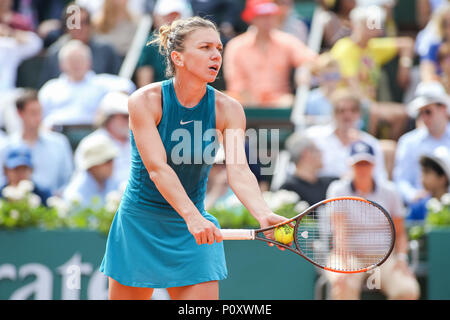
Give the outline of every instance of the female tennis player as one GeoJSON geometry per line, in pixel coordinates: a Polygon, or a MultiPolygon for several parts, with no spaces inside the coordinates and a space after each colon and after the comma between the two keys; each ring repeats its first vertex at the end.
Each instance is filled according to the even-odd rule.
{"type": "MultiPolygon", "coordinates": [[[[129,105],[132,151],[132,161],[130,179],[111,227],[103,260],[100,268],[109,278],[109,299],[150,299],[154,288],[166,288],[172,299],[219,299],[218,281],[228,277],[221,234],[217,220],[204,209],[207,178],[213,161],[206,161],[206,157],[201,157],[201,163],[195,161],[199,155],[207,154],[210,149],[212,157],[218,149],[218,142],[221,138],[224,146],[228,180],[231,188],[263,228],[288,220],[284,217],[274,214],[263,200],[256,178],[251,172],[246,161],[244,146],[246,120],[242,106],[236,101],[207,85],[215,80],[222,63],[222,45],[216,26],[210,21],[197,17],[176,21],[159,29],[159,36],[155,41],[159,43],[161,51],[166,55],[168,72],[173,77],[169,80],[144,86],[129,97],[129,105]],[[206,134],[198,139],[199,128],[203,133],[214,131],[215,135],[209,140],[206,134]]],[[[265,236],[273,238],[273,233],[265,236]]]]}

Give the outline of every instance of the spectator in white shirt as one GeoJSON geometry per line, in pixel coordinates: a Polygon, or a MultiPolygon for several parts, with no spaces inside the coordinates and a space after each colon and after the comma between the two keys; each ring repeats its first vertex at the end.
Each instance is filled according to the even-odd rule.
{"type": "Polygon", "coordinates": [[[358,128],[360,122],[362,117],[362,109],[361,102],[357,95],[346,89],[338,89],[331,97],[331,101],[333,106],[334,120],[332,124],[326,125],[320,125],[311,127],[307,130],[306,134],[311,137],[321,151],[322,155],[323,167],[319,173],[319,176],[332,176],[341,178],[349,174],[351,170],[348,160],[350,153],[350,147],[353,142],[360,140],[370,145],[374,150],[376,160],[375,163],[374,174],[377,180],[383,180],[388,179],[382,148],[378,140],[374,137],[358,128]]]}
{"type": "Polygon", "coordinates": [[[48,81],[41,89],[39,93],[39,99],[42,104],[44,112],[44,119],[45,125],[49,127],[69,125],[92,125],[100,101],[107,92],[115,90],[131,93],[135,90],[135,86],[131,80],[108,74],[103,74],[97,75],[91,70],[92,56],[89,47],[78,40],[71,40],[59,51],[59,60],[62,73],[59,78],[48,81]]]}
{"type": "Polygon", "coordinates": [[[36,55],[40,52],[43,46],[42,40],[33,32],[14,29],[0,22],[0,92],[5,91],[12,90],[16,88],[17,69],[23,61],[36,55]]]}
{"type": "Polygon", "coordinates": [[[32,154],[33,174],[33,180],[40,186],[48,190],[53,194],[60,194],[72,175],[73,171],[73,157],[71,147],[68,140],[64,135],[46,130],[41,128],[42,116],[42,108],[38,100],[37,91],[30,89],[25,89],[16,102],[18,114],[22,121],[23,127],[22,132],[11,135],[7,145],[12,144],[24,144],[28,146],[32,154]]]}
{"type": "Polygon", "coordinates": [[[418,127],[400,137],[397,148],[393,176],[395,182],[404,200],[408,205],[429,196],[423,188],[421,181],[421,176],[420,157],[423,155],[432,154],[433,150],[441,146],[450,147],[450,125],[448,119],[450,112],[450,99],[441,84],[437,82],[425,82],[419,84],[416,90],[416,98],[409,104],[408,108],[411,116],[417,118],[418,127]]]}
{"type": "MultiPolygon", "coordinates": [[[[131,163],[131,147],[129,131],[128,100],[128,95],[121,92],[109,92],[102,100],[99,106],[96,122],[97,127],[99,128],[82,140],[89,139],[94,135],[101,135],[110,138],[119,152],[114,161],[113,175],[116,180],[127,182],[131,163]]],[[[79,164],[81,160],[79,152],[75,154],[76,163],[79,164]]]]}
{"type": "Polygon", "coordinates": [[[100,135],[95,135],[83,140],[79,145],[76,152],[80,154],[80,158],[79,167],[73,176],[63,195],[64,199],[70,202],[79,201],[81,206],[86,207],[91,206],[95,207],[104,205],[106,200],[107,195],[111,192],[120,190],[121,182],[114,179],[113,174],[113,168],[114,160],[117,156],[118,152],[112,141],[108,137],[100,135]]]}

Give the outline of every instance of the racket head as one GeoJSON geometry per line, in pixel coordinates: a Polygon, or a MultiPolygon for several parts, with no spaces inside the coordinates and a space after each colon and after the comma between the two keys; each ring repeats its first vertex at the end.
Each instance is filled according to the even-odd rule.
{"type": "Polygon", "coordinates": [[[395,242],[395,229],[392,219],[387,211],[380,205],[372,201],[358,197],[337,197],[322,201],[310,207],[295,217],[271,227],[256,230],[256,239],[273,243],[298,254],[313,264],[325,270],[341,273],[354,273],[365,272],[378,266],[385,262],[393,250],[395,242]],[[260,235],[260,232],[265,232],[285,224],[290,224],[294,229],[294,241],[290,244],[284,244],[260,235]]]}

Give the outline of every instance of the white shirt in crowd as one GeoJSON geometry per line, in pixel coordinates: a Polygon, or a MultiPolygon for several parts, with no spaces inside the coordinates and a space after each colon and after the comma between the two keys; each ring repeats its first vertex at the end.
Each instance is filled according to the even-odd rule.
{"type": "Polygon", "coordinates": [[[71,82],[65,74],[61,74],[58,78],[50,80],[43,86],[39,92],[39,100],[43,108],[45,127],[51,127],[57,125],[92,125],[94,121],[97,109],[101,100],[106,93],[110,91],[123,91],[130,94],[137,88],[131,80],[113,75],[107,74],[96,74],[92,71],[89,71],[81,82],[71,82]]]}
{"type": "MultiPolygon", "coordinates": [[[[350,168],[349,161],[351,145],[344,146],[335,133],[335,129],[333,125],[322,125],[308,128],[306,134],[313,139],[319,149],[320,149],[322,156],[323,167],[319,173],[319,176],[331,176],[344,177],[350,173],[350,168]]],[[[375,178],[378,180],[387,180],[388,177],[385,165],[383,152],[379,142],[376,138],[365,132],[360,131],[360,140],[370,145],[374,149],[376,161],[374,171],[375,178]]]]}

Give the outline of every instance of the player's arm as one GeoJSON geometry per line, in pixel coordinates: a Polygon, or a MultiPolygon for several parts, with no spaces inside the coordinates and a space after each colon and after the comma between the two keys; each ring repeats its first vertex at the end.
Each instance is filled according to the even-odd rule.
{"type": "Polygon", "coordinates": [[[189,230],[196,240],[197,244],[212,244],[215,240],[219,242],[222,240],[221,234],[214,224],[203,217],[194,204],[189,198],[174,170],[168,165],[166,152],[157,128],[157,124],[161,116],[161,94],[160,89],[155,86],[150,89],[144,90],[139,90],[130,97],[128,104],[130,119],[130,127],[133,133],[136,144],[143,162],[149,174],[150,179],[154,182],[158,190],[167,201],[180,215],[185,220],[189,230]]]}
{"type": "MultiPolygon", "coordinates": [[[[256,178],[250,169],[247,160],[245,150],[245,135],[246,123],[245,114],[241,105],[235,99],[229,99],[226,103],[226,112],[223,113],[225,118],[224,124],[223,137],[225,153],[225,159],[228,181],[231,188],[242,203],[256,219],[262,228],[276,224],[287,220],[286,218],[273,213],[264,200],[256,178]]],[[[265,235],[273,238],[273,230],[271,234],[265,235]]]]}

